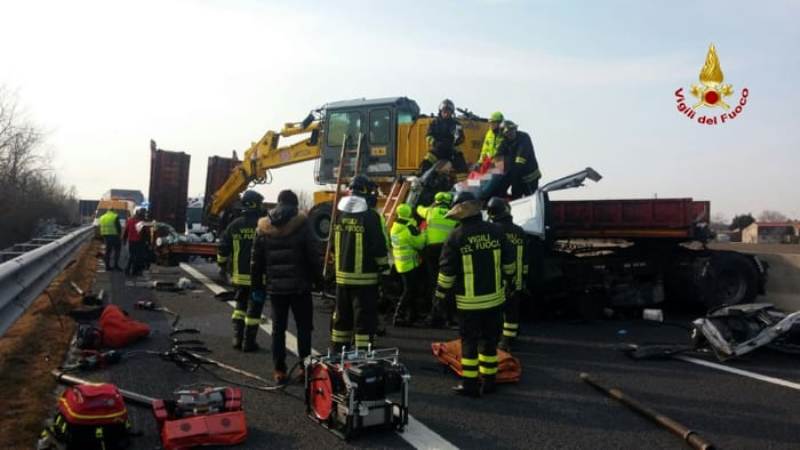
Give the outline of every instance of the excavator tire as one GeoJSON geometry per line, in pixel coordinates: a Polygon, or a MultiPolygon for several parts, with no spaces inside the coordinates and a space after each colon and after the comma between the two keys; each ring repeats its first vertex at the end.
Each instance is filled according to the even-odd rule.
{"type": "Polygon", "coordinates": [[[310,210],[308,214],[308,219],[311,230],[312,237],[319,242],[323,242],[327,241],[330,229],[330,225],[333,208],[331,201],[315,204],[310,210]]]}

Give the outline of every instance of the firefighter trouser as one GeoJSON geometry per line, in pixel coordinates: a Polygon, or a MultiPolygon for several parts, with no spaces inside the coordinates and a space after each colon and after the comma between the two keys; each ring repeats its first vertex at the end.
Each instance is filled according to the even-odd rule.
{"type": "Polygon", "coordinates": [[[439,270],[439,260],[443,244],[430,244],[425,247],[422,253],[427,277],[425,289],[426,295],[430,302],[431,302],[432,312],[435,312],[437,300],[435,295],[439,270]]]}
{"type": "Polygon", "coordinates": [[[232,316],[232,320],[243,320],[246,327],[259,326],[261,319],[261,315],[264,304],[262,303],[253,302],[250,298],[250,294],[251,290],[249,286],[237,286],[235,299],[236,305],[232,316]]]}
{"type": "Polygon", "coordinates": [[[371,343],[373,344],[378,322],[377,303],[378,285],[359,286],[336,284],[336,304],[332,319],[331,348],[337,351],[343,346],[349,347],[354,337],[356,348],[365,349],[371,343]]]}
{"type": "Polygon", "coordinates": [[[403,290],[399,300],[397,311],[406,313],[406,318],[413,321],[417,319],[419,314],[423,312],[425,307],[424,304],[424,290],[425,275],[419,266],[410,271],[400,274],[403,286],[403,290]]]}
{"type": "Polygon", "coordinates": [[[538,180],[528,183],[524,182],[521,180],[517,180],[512,183],[511,190],[511,198],[512,200],[531,195],[535,193],[538,188],[538,180]]]}
{"type": "Polygon", "coordinates": [[[483,310],[458,310],[460,326],[460,335],[462,342],[462,355],[461,359],[462,369],[462,378],[467,379],[475,379],[479,376],[495,376],[498,370],[497,343],[501,328],[503,305],[483,310]]]}
{"type": "Polygon", "coordinates": [[[504,307],[504,312],[502,336],[508,338],[516,338],[519,330],[519,315],[520,305],[523,295],[522,291],[518,291],[506,296],[506,301],[504,307]]]}

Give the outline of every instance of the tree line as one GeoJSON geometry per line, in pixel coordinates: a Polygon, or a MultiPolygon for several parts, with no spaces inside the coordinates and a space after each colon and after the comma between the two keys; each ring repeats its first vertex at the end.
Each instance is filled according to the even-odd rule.
{"type": "Polygon", "coordinates": [[[0,86],[0,217],[0,250],[13,244],[26,241],[36,236],[48,222],[66,225],[78,223],[78,211],[75,187],[66,187],[60,181],[52,166],[52,154],[43,149],[45,134],[37,125],[27,118],[21,109],[16,95],[7,88],[0,86]]]}

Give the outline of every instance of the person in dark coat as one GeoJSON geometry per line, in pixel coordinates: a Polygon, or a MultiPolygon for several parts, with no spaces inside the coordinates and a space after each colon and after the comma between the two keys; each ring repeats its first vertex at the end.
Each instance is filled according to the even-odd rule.
{"type": "MultiPolygon", "coordinates": [[[[272,346],[272,354],[274,366],[273,379],[279,383],[284,383],[288,378],[286,360],[285,334],[288,323],[288,314],[291,309],[297,328],[298,356],[302,359],[311,354],[311,335],[313,328],[313,310],[311,293],[312,285],[319,282],[321,278],[319,271],[321,266],[306,216],[298,212],[298,197],[290,190],[283,190],[278,197],[278,205],[258,222],[252,258],[251,273],[251,287],[253,295],[269,297],[273,323],[272,346]]],[[[301,366],[299,376],[303,376],[301,366]]]]}

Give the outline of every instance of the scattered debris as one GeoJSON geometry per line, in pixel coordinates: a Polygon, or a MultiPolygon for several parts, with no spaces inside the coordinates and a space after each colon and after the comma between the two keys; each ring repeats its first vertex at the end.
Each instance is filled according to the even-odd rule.
{"type": "Polygon", "coordinates": [[[664,318],[662,309],[652,309],[644,308],[643,311],[643,319],[652,321],[663,322],[664,318]]]}
{"type": "Polygon", "coordinates": [[[168,281],[153,281],[149,283],[149,287],[158,291],[177,292],[193,288],[194,286],[193,282],[189,279],[185,277],[180,277],[176,282],[168,281]]]}
{"type": "Polygon", "coordinates": [[[697,319],[693,323],[694,327],[693,336],[696,346],[710,346],[719,360],[723,361],[732,358],[738,357],[764,346],[780,351],[800,354],[800,311],[789,314],[784,313],[768,303],[754,303],[721,307],[708,313],[706,317],[697,319]]]}

